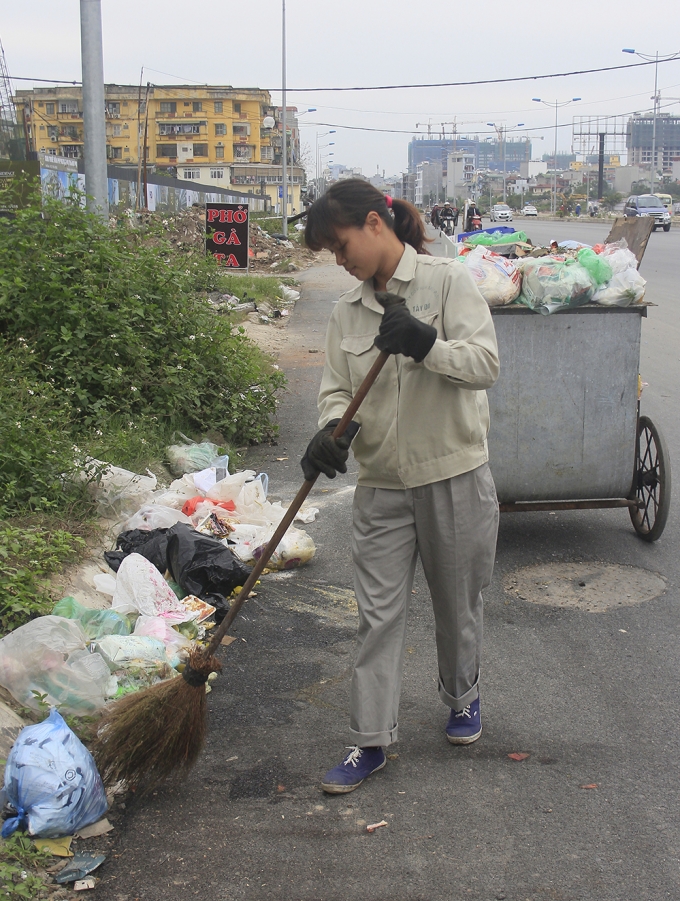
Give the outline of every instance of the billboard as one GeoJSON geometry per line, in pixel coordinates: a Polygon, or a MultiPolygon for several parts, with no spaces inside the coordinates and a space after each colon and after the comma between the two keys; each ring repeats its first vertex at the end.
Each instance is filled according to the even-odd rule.
{"type": "Polygon", "coordinates": [[[234,269],[248,269],[249,219],[248,204],[217,203],[207,202],[205,216],[206,238],[206,253],[213,255],[221,265],[234,269]]]}

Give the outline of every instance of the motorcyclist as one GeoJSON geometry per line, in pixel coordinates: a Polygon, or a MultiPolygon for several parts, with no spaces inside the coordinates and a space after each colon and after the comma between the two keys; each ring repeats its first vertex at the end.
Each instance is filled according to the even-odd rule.
{"type": "Polygon", "coordinates": [[[441,211],[439,206],[436,202],[432,208],[430,214],[430,222],[434,228],[440,228],[440,213],[441,211]]]}
{"type": "Polygon", "coordinates": [[[466,221],[466,231],[469,232],[473,230],[473,218],[477,217],[481,220],[481,213],[479,209],[478,209],[474,200],[470,200],[468,207],[466,221]]]}
{"type": "Polygon", "coordinates": [[[447,220],[450,221],[452,231],[455,226],[457,217],[453,207],[449,201],[446,201],[443,208],[440,211],[440,222],[442,228],[446,229],[447,220]]]}

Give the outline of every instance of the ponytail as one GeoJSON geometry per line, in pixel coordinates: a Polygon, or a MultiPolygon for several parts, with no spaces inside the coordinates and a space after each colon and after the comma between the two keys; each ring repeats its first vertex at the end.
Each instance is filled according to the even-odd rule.
{"type": "Polygon", "coordinates": [[[347,179],[336,183],[312,205],[308,212],[305,233],[305,242],[310,249],[317,251],[332,245],[336,239],[336,228],[356,227],[363,228],[369,213],[374,210],[403,243],[409,244],[420,254],[429,254],[424,244],[432,239],[426,238],[424,221],[418,209],[410,202],[387,196],[363,179],[347,179]]]}

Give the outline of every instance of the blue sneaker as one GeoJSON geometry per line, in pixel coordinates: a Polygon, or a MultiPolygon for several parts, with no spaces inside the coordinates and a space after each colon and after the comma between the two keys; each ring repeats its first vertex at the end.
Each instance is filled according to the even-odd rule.
{"type": "Polygon", "coordinates": [[[326,773],[321,783],[321,787],[325,792],[335,794],[351,792],[357,788],[366,778],[386,765],[386,757],[382,747],[369,747],[361,748],[357,746],[351,748],[350,753],[343,762],[326,773]]]}
{"type": "Polygon", "coordinates": [[[460,745],[472,743],[481,736],[482,729],[479,697],[459,711],[451,709],[450,716],[446,728],[447,739],[450,743],[460,745]]]}

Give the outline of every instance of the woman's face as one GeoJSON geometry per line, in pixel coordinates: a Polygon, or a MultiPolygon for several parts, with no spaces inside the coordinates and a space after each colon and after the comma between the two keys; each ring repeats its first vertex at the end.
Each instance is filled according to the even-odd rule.
{"type": "MultiPolygon", "coordinates": [[[[380,241],[381,228],[375,223],[368,221],[362,228],[354,227],[335,228],[336,239],[329,248],[335,255],[337,265],[344,267],[348,273],[361,281],[372,279],[378,271],[382,257],[382,247],[380,241]]],[[[382,222],[376,214],[376,218],[382,226],[382,222]]]]}

